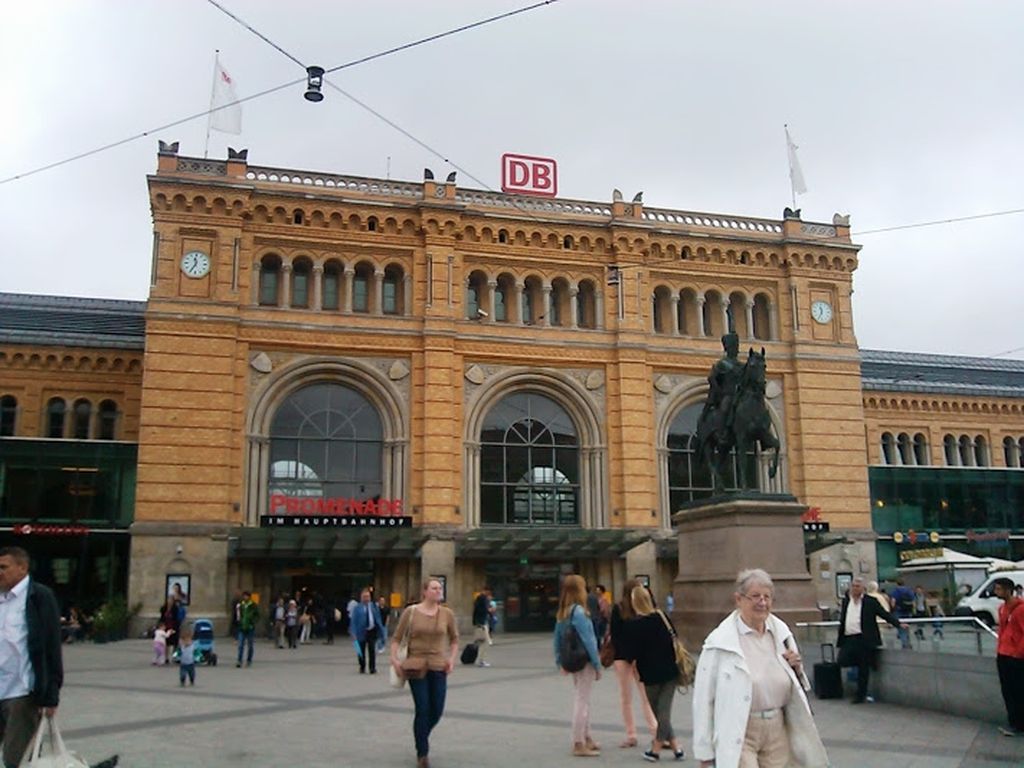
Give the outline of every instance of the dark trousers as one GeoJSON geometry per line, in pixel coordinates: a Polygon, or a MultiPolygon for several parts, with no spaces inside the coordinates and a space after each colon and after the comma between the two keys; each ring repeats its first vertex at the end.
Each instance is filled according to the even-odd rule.
{"type": "Polygon", "coordinates": [[[671,723],[671,710],[677,684],[674,680],[662,683],[654,684],[645,684],[646,696],[657,721],[656,740],[667,744],[675,739],[671,723]]]}
{"type": "Polygon", "coordinates": [[[253,658],[253,648],[255,629],[244,630],[240,629],[237,636],[238,640],[237,659],[237,663],[241,665],[243,658],[243,651],[247,645],[247,655],[246,659],[247,663],[251,665],[253,658]]]}
{"type": "Polygon", "coordinates": [[[376,651],[377,629],[375,627],[367,630],[365,638],[359,641],[361,652],[359,655],[359,666],[361,672],[365,672],[368,663],[370,673],[376,673],[376,651]]]}
{"type": "Polygon", "coordinates": [[[33,704],[29,695],[0,701],[0,743],[2,743],[3,763],[6,768],[17,768],[25,752],[33,738],[41,718],[41,709],[33,704]]]}
{"type": "Polygon", "coordinates": [[[854,666],[858,669],[857,686],[855,700],[863,701],[867,695],[870,670],[874,666],[877,650],[866,641],[862,635],[849,635],[844,638],[840,656],[844,666],[854,666]]]}
{"type": "Polygon", "coordinates": [[[1007,713],[1009,726],[1013,729],[1019,731],[1024,731],[1024,660],[1004,655],[997,655],[997,668],[1001,690],[1007,713]]]}
{"type": "Polygon", "coordinates": [[[417,757],[426,757],[429,752],[429,735],[442,717],[446,699],[447,679],[446,673],[439,671],[428,671],[423,679],[409,679],[408,684],[415,704],[415,712],[413,728],[417,757]]]}
{"type": "Polygon", "coordinates": [[[191,685],[194,685],[195,679],[195,663],[191,664],[181,664],[179,670],[179,675],[180,685],[184,686],[187,677],[191,685]]]}

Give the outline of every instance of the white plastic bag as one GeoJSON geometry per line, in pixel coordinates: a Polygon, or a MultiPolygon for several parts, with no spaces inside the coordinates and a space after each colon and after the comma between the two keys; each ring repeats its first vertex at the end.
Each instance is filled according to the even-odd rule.
{"type": "Polygon", "coordinates": [[[34,737],[20,763],[18,768],[89,768],[88,763],[78,755],[69,751],[64,743],[57,726],[55,717],[49,716],[42,717],[34,737]]]}
{"type": "MultiPolygon", "coordinates": [[[[400,689],[404,687],[405,683],[405,677],[401,675],[395,670],[394,666],[389,664],[389,683],[393,688],[400,689]]],[[[400,645],[397,654],[399,664],[407,658],[408,650],[408,635],[400,645]]]]}

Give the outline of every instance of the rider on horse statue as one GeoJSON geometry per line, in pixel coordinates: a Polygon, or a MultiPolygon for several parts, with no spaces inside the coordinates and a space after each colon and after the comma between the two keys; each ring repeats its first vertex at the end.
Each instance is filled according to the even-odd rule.
{"type": "Polygon", "coordinates": [[[765,357],[763,347],[760,354],[751,349],[748,360],[742,364],[738,358],[739,338],[735,330],[731,307],[727,310],[728,330],[721,338],[725,355],[714,364],[708,377],[709,392],[697,424],[697,458],[710,468],[715,491],[724,487],[724,476],[734,450],[740,459],[737,463],[739,488],[747,488],[747,456],[758,444],[762,450],[771,449],[774,453],[769,469],[769,477],[774,478],[777,471],[780,444],[772,431],[771,421],[765,401],[765,357]]]}

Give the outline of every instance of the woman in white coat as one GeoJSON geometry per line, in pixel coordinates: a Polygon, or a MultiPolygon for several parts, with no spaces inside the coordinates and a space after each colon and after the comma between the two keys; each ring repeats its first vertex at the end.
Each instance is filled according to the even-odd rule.
{"type": "Polygon", "coordinates": [[[815,726],[806,695],[811,686],[804,672],[795,639],[787,625],[772,614],[773,584],[769,575],[761,569],[743,570],[737,577],[735,599],[737,608],[706,638],[699,660],[693,696],[694,756],[703,768],[788,768],[823,768],[828,765],[828,758],[815,726]]]}

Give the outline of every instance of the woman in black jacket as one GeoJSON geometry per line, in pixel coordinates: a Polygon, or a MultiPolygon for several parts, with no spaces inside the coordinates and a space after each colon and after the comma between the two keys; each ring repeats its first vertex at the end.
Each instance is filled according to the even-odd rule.
{"type": "Polygon", "coordinates": [[[656,736],[657,721],[636,672],[631,634],[629,630],[630,622],[636,615],[633,610],[631,597],[633,588],[640,584],[636,579],[629,579],[624,584],[620,601],[612,607],[610,623],[610,640],[614,649],[614,659],[613,666],[618,682],[622,715],[626,733],[625,738],[619,746],[623,748],[635,747],[638,743],[632,702],[634,686],[639,693],[639,699],[652,739],[656,736]]]}
{"type": "Polygon", "coordinates": [[[645,687],[646,695],[657,721],[657,731],[650,750],[643,753],[644,760],[654,762],[660,760],[660,752],[666,744],[671,747],[676,760],[683,760],[684,752],[679,746],[671,726],[671,709],[679,674],[676,662],[670,620],[661,612],[655,609],[649,592],[645,587],[637,585],[631,592],[632,607],[637,616],[629,622],[627,634],[632,637],[632,649],[639,678],[645,687]]]}

